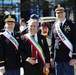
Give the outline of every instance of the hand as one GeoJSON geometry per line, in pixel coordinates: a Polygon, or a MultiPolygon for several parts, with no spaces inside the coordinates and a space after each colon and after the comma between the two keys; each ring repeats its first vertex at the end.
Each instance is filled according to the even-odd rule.
{"type": "Polygon", "coordinates": [[[48,69],[50,68],[50,63],[46,63],[44,67],[48,69]]]}
{"type": "Polygon", "coordinates": [[[36,64],[36,62],[35,58],[31,57],[32,58],[29,58],[28,62],[32,64],[32,65],[36,64]]]}
{"type": "Polygon", "coordinates": [[[49,72],[50,64],[51,63],[45,63],[45,66],[43,68],[43,72],[47,74],[48,75],[50,71],[49,72]]]}
{"type": "Polygon", "coordinates": [[[43,67],[43,73],[45,73],[45,75],[48,75],[50,71],[49,68],[43,67]]]}
{"type": "Polygon", "coordinates": [[[50,62],[53,67],[54,65],[54,59],[50,59],[50,62]]]}
{"type": "Polygon", "coordinates": [[[76,59],[71,59],[69,62],[70,67],[71,66],[74,66],[76,62],[76,59]]]}
{"type": "Polygon", "coordinates": [[[1,73],[5,73],[5,68],[3,68],[1,69],[0,70],[1,73]]]}

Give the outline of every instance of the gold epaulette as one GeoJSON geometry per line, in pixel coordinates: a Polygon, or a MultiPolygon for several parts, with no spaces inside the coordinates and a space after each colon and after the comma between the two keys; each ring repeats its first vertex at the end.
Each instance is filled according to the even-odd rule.
{"type": "Polygon", "coordinates": [[[4,63],[6,61],[0,61],[0,63],[4,63]]]}
{"type": "Polygon", "coordinates": [[[76,53],[71,53],[74,55],[76,55],[76,53]]]}

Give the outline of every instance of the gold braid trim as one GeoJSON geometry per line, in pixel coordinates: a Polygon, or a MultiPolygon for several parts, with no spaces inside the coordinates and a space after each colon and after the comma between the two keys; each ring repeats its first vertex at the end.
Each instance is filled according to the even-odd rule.
{"type": "Polygon", "coordinates": [[[0,63],[4,63],[6,61],[0,61],[0,63]]]}
{"type": "Polygon", "coordinates": [[[76,53],[71,53],[74,55],[76,55],[76,53]]]}

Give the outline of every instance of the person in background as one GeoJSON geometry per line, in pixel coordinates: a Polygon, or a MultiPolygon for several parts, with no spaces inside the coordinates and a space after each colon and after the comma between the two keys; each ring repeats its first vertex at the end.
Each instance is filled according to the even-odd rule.
{"type": "Polygon", "coordinates": [[[50,31],[51,27],[51,23],[53,22],[45,22],[46,25],[49,29],[50,31]]]}
{"type": "Polygon", "coordinates": [[[15,34],[14,30],[16,19],[15,15],[8,14],[10,15],[5,15],[4,17],[5,27],[5,31],[4,32],[0,34],[0,72],[4,74],[2,75],[20,75],[20,55],[18,47],[20,42],[20,34],[16,32],[15,34]]]}
{"type": "Polygon", "coordinates": [[[30,19],[36,19],[38,22],[39,18],[37,14],[32,14],[31,16],[30,14],[30,19]]]}
{"type": "Polygon", "coordinates": [[[47,38],[48,38],[49,29],[44,22],[42,24],[41,22],[41,26],[38,31],[38,32],[43,35],[47,38]]]}
{"type": "Polygon", "coordinates": [[[21,35],[22,35],[28,32],[27,27],[27,23],[26,25],[25,20],[26,19],[22,18],[20,20],[20,29],[21,35]]]}
{"type": "Polygon", "coordinates": [[[30,18],[26,23],[28,23],[33,19],[38,21],[36,22],[39,22],[39,18],[37,14],[32,14],[31,13],[30,18]]]}
{"type": "Polygon", "coordinates": [[[21,39],[22,41],[19,47],[20,47],[20,52],[22,56],[23,60],[24,75],[43,75],[43,67],[47,69],[49,69],[50,65],[50,57],[48,45],[45,37],[37,33],[38,29],[38,24],[37,20],[33,19],[32,20],[31,19],[29,23],[28,21],[28,33],[22,36],[21,39]]]}
{"type": "Polygon", "coordinates": [[[41,27],[39,27],[38,32],[39,33],[44,36],[45,36],[48,44],[48,46],[50,46],[50,42],[49,35],[49,28],[47,27],[45,22],[43,22],[42,24],[41,22],[41,27]]]}
{"type": "Polygon", "coordinates": [[[27,23],[31,21],[33,19],[37,20],[38,24],[38,29],[40,27],[39,18],[40,17],[36,14],[32,14],[31,13],[30,18],[27,22],[27,23]]]}
{"type": "Polygon", "coordinates": [[[76,36],[75,31],[76,33],[76,27],[72,22],[72,21],[67,20],[66,16],[65,18],[66,14],[66,11],[64,7],[65,6],[63,6],[60,4],[59,4],[55,6],[55,11],[57,20],[54,24],[53,26],[52,24],[51,35],[51,55],[50,62],[51,60],[51,65],[54,65],[55,63],[55,69],[56,75],[66,75],[64,74],[69,75],[75,75],[74,72],[74,65],[76,62],[76,36]]]}

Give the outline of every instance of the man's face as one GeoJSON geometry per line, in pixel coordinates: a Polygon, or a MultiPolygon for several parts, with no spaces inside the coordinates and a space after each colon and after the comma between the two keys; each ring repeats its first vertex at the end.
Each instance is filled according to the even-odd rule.
{"type": "Polygon", "coordinates": [[[25,24],[25,22],[20,22],[20,26],[24,26],[25,24]]]}
{"type": "Polygon", "coordinates": [[[37,26],[38,22],[30,22],[28,28],[29,32],[33,35],[35,35],[36,34],[38,29],[38,24],[37,26]]]}
{"type": "Polygon", "coordinates": [[[15,25],[15,22],[6,22],[6,27],[5,25],[6,29],[14,29],[15,25]]]}
{"type": "Polygon", "coordinates": [[[56,12],[56,17],[59,19],[64,19],[65,17],[65,12],[64,11],[62,12],[56,12]]]}

